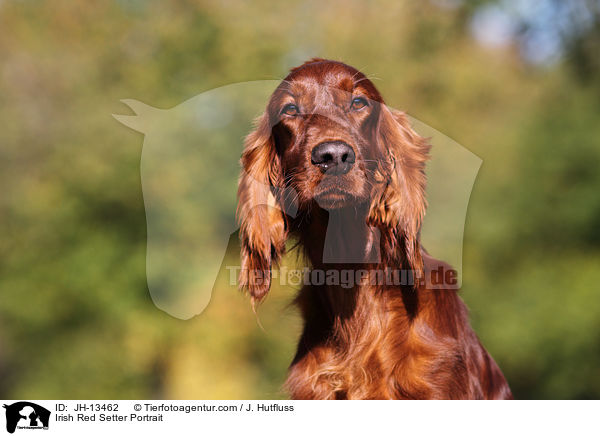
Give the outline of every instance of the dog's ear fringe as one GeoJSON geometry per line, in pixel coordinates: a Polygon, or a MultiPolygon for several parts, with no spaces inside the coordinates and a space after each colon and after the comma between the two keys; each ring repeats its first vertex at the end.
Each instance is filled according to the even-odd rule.
{"type": "Polygon", "coordinates": [[[272,135],[267,114],[263,114],[256,122],[256,128],[246,138],[241,159],[242,170],[238,186],[238,201],[237,216],[240,227],[241,259],[241,269],[239,277],[239,288],[248,293],[254,306],[265,298],[269,290],[271,282],[271,269],[284,253],[287,235],[284,215],[282,210],[272,205],[272,189],[280,186],[281,170],[272,135]]]}
{"type": "Polygon", "coordinates": [[[404,113],[392,110],[381,104],[377,129],[378,149],[388,151],[388,156],[383,158],[388,177],[374,197],[369,216],[369,224],[378,227],[382,233],[381,251],[392,258],[383,260],[388,264],[402,265],[417,274],[422,274],[423,268],[419,238],[419,233],[427,204],[425,196],[425,165],[429,157],[430,146],[427,140],[414,131],[404,113]]]}

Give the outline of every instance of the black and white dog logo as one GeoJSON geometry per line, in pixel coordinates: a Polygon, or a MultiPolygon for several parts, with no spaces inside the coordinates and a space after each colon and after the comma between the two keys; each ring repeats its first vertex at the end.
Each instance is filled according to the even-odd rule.
{"type": "Polygon", "coordinates": [[[6,428],[9,433],[14,433],[15,429],[48,429],[51,412],[43,407],[31,402],[22,401],[7,405],[2,406],[6,409],[6,428]]]}

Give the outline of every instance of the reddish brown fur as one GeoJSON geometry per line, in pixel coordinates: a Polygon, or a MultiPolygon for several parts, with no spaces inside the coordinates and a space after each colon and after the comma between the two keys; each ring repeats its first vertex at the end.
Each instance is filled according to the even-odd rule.
{"type": "Polygon", "coordinates": [[[270,271],[284,253],[285,242],[290,235],[297,237],[312,267],[325,270],[358,270],[407,269],[424,278],[415,284],[359,283],[350,289],[335,285],[305,285],[296,300],[306,323],[285,385],[294,399],[507,399],[513,396],[500,370],[481,344],[469,325],[466,308],[453,286],[435,290],[430,287],[433,271],[451,267],[428,256],[420,246],[418,234],[426,208],[424,169],[430,145],[410,127],[405,114],[388,110],[374,85],[361,73],[342,63],[315,58],[293,70],[274,93],[255,131],[248,136],[242,158],[243,169],[239,187],[239,207],[242,268],[239,287],[248,291],[253,301],[258,302],[266,296],[270,286],[270,271]],[[311,163],[310,150],[324,141],[344,141],[356,152],[356,163],[350,172],[338,177],[323,174],[311,163]],[[364,261],[353,263],[323,263],[324,249],[331,244],[337,253],[358,253],[364,261]],[[282,115],[281,107],[290,102],[297,104],[301,109],[295,116],[282,115]],[[356,95],[368,98],[368,107],[355,110],[349,106],[356,95]],[[291,201],[298,207],[297,214],[285,215],[291,201]]]}

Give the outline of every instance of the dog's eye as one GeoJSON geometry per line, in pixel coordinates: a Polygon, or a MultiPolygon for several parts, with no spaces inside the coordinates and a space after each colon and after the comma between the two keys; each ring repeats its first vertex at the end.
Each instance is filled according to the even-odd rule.
{"type": "Polygon", "coordinates": [[[282,108],[281,113],[286,115],[293,116],[297,115],[299,113],[299,109],[297,105],[293,104],[287,104],[282,108]]]}
{"type": "Polygon", "coordinates": [[[353,99],[351,105],[352,109],[357,110],[364,108],[368,104],[366,99],[362,97],[357,97],[353,99]]]}

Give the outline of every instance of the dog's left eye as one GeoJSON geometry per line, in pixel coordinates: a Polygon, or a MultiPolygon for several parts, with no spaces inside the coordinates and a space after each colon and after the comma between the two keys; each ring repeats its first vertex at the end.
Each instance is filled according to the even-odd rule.
{"type": "Polygon", "coordinates": [[[297,115],[299,113],[299,109],[297,105],[293,104],[287,104],[282,108],[281,113],[286,115],[293,116],[297,115]]]}
{"type": "Polygon", "coordinates": [[[366,99],[362,97],[357,97],[352,100],[351,107],[352,109],[357,110],[364,108],[368,104],[366,99]]]}

